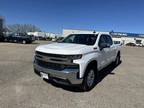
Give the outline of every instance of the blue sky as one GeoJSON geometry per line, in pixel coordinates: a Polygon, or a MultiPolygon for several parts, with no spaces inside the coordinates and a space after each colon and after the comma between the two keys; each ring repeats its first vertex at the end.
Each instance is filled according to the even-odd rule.
{"type": "Polygon", "coordinates": [[[92,29],[104,31],[108,31],[113,30],[119,32],[127,32],[140,33],[144,33],[144,0],[0,0],[0,15],[4,16],[6,19],[6,23],[9,24],[13,24],[17,23],[24,24],[24,23],[29,24],[33,24],[39,27],[44,31],[54,32],[58,32],[61,33],[63,28],[82,29],[92,29]]]}

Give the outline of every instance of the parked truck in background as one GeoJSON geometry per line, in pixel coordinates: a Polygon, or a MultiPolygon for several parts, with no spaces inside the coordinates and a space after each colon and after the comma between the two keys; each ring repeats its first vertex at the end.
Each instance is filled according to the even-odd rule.
{"type": "Polygon", "coordinates": [[[35,50],[34,63],[34,71],[39,74],[42,78],[52,80],[58,83],[72,85],[79,85],[84,91],[88,91],[92,89],[97,81],[98,81],[98,77],[100,70],[112,63],[117,66],[120,62],[121,54],[120,48],[121,49],[119,45],[115,45],[112,39],[111,35],[99,32],[100,33],[90,34],[72,34],[68,36],[60,42],[56,43],[52,43],[47,45],[42,45],[38,46],[35,50]]]}
{"type": "Polygon", "coordinates": [[[4,40],[7,42],[12,42],[25,44],[32,43],[34,40],[35,42],[35,37],[30,35],[20,33],[18,34],[11,34],[4,37],[4,40]]]}

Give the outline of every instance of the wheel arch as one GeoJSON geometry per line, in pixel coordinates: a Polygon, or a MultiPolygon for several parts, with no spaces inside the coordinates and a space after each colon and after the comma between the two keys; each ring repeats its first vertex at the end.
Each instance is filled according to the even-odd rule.
{"type": "Polygon", "coordinates": [[[86,67],[85,72],[83,78],[84,76],[83,81],[81,86],[84,91],[88,91],[94,88],[94,87],[97,83],[98,79],[98,76],[97,71],[98,73],[97,68],[97,61],[95,60],[93,60],[89,62],[86,67]],[[88,80],[89,78],[88,77],[90,70],[88,72],[87,69],[90,69],[89,66],[91,67],[91,66],[95,67],[95,72],[94,73],[95,75],[93,76],[95,76],[91,85],[89,87],[88,83],[89,81],[88,80]]]}
{"type": "Polygon", "coordinates": [[[84,77],[86,73],[86,70],[90,67],[94,67],[96,73],[98,69],[98,64],[96,60],[92,60],[88,62],[85,68],[84,73],[84,77]]]}

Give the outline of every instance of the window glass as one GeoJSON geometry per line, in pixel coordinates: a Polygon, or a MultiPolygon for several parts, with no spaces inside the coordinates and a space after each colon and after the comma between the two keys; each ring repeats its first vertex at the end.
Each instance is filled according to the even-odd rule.
{"type": "Polygon", "coordinates": [[[94,45],[96,41],[97,37],[97,35],[91,34],[74,34],[70,35],[64,39],[61,43],[70,43],[79,44],[90,45],[94,45]]]}
{"type": "Polygon", "coordinates": [[[99,47],[101,43],[106,43],[106,39],[105,35],[101,35],[99,42],[99,47]]]}
{"type": "Polygon", "coordinates": [[[106,39],[107,41],[106,42],[110,45],[114,44],[113,43],[112,38],[108,35],[106,35],[106,39]]]}
{"type": "Polygon", "coordinates": [[[112,38],[108,35],[101,35],[99,42],[99,47],[101,43],[106,43],[110,45],[114,44],[113,43],[112,38]]]}

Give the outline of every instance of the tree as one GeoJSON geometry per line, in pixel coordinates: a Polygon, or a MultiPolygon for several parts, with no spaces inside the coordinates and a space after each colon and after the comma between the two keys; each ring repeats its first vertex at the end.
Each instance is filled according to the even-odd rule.
{"type": "Polygon", "coordinates": [[[12,25],[8,25],[7,27],[9,30],[10,31],[14,33],[21,33],[34,32],[40,32],[41,30],[37,27],[35,25],[29,24],[14,24],[12,25]]]}

